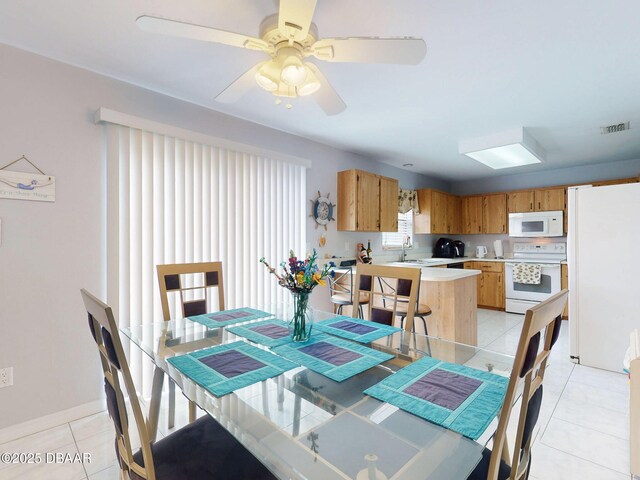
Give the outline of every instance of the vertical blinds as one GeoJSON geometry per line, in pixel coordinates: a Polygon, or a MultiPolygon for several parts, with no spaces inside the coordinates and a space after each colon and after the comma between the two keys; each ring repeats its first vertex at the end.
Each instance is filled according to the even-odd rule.
{"type": "MultiPolygon", "coordinates": [[[[149,325],[148,335],[152,340],[153,330],[151,323],[163,320],[155,268],[159,264],[223,261],[226,307],[255,306],[282,301],[286,293],[257,261],[264,255],[275,265],[286,258],[290,249],[303,253],[305,244],[304,208],[306,175],[303,166],[114,124],[107,124],[108,222],[107,269],[108,301],[113,307],[121,326],[143,323],[149,325]]],[[[152,371],[142,371],[141,351],[131,349],[131,372],[143,386],[143,394],[149,393],[152,371]]],[[[177,316],[178,308],[174,303],[172,307],[177,316]]]]}

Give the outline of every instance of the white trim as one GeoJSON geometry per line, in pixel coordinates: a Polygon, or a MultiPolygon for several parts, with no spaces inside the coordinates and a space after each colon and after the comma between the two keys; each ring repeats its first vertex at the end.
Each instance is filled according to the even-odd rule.
{"type": "Polygon", "coordinates": [[[0,430],[0,444],[15,440],[32,434],[47,430],[60,425],[91,415],[104,411],[106,408],[105,400],[103,399],[78,406],[21,423],[4,428],[0,430]]]}
{"type": "Polygon", "coordinates": [[[111,123],[176,138],[203,144],[268,158],[302,166],[309,168],[312,166],[312,161],[295,156],[273,151],[250,145],[232,141],[197,132],[143,118],[101,107],[94,114],[94,121],[96,124],[101,123],[111,123]]]}

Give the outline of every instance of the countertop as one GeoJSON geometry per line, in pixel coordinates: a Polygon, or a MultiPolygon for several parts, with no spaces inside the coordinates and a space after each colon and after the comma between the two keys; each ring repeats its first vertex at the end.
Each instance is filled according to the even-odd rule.
{"type": "MultiPolygon", "coordinates": [[[[434,282],[452,281],[473,276],[481,275],[481,270],[469,269],[432,268],[435,266],[431,264],[427,266],[408,261],[409,262],[392,262],[384,264],[385,265],[397,267],[416,268],[417,267],[421,268],[421,281],[434,282]]],[[[449,262],[452,263],[460,263],[458,262],[449,262]]]]}

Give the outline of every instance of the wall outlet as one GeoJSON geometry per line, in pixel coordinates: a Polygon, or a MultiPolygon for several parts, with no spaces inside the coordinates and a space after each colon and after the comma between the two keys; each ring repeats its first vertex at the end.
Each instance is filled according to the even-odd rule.
{"type": "Polygon", "coordinates": [[[0,370],[0,388],[11,386],[13,385],[13,367],[9,367],[1,369],[0,370]]]}

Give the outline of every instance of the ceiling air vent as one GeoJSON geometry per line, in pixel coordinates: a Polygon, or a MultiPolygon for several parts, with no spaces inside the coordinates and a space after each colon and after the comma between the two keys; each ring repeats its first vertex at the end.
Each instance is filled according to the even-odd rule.
{"type": "Polygon", "coordinates": [[[629,130],[630,126],[630,122],[623,122],[625,123],[620,123],[601,127],[601,134],[608,134],[620,132],[624,131],[629,130]]]}

